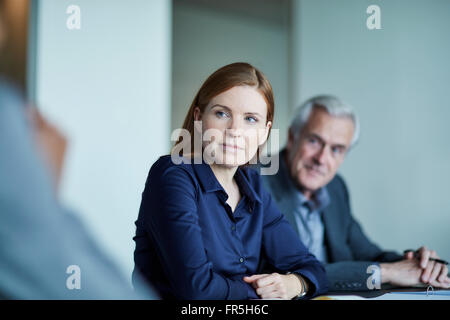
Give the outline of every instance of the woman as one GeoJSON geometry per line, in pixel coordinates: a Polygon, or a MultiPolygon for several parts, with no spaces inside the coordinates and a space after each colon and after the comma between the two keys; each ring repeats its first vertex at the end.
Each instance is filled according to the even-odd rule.
{"type": "Polygon", "coordinates": [[[151,168],[142,197],[137,225],[134,276],[140,272],[160,293],[163,298],[190,299],[246,299],[271,298],[290,299],[305,295],[310,297],[327,291],[325,271],[318,261],[308,252],[262,186],[258,173],[244,165],[255,157],[268,138],[274,115],[274,100],[270,83],[260,71],[247,63],[235,63],[221,68],[212,74],[201,87],[194,100],[184,122],[182,134],[175,146],[171,156],[162,156],[151,168]],[[269,274],[258,274],[264,258],[276,272],[269,274]]]}

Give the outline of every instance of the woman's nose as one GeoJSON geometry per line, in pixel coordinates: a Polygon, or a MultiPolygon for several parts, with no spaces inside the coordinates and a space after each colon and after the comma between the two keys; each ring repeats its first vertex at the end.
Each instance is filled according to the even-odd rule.
{"type": "Polygon", "coordinates": [[[243,133],[242,122],[239,118],[233,117],[235,118],[232,118],[227,129],[227,134],[231,136],[241,136],[243,133]]]}

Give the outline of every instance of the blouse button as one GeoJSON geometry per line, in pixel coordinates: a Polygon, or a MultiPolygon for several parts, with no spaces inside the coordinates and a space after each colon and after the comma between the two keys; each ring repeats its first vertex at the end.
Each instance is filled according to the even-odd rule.
{"type": "Polygon", "coordinates": [[[244,260],[245,259],[241,257],[239,261],[240,261],[242,264],[244,260]]]}

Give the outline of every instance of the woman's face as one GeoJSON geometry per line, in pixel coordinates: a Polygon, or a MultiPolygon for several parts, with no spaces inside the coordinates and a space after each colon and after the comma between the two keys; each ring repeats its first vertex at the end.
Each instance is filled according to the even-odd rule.
{"type": "Polygon", "coordinates": [[[205,108],[203,114],[198,107],[194,112],[194,119],[202,123],[196,123],[195,127],[198,132],[202,132],[203,138],[203,155],[206,161],[212,162],[218,165],[224,165],[229,167],[233,167],[245,164],[256,155],[259,146],[263,144],[266,140],[272,123],[267,121],[267,113],[268,109],[267,104],[263,96],[256,88],[248,86],[236,86],[214,97],[205,108]]]}

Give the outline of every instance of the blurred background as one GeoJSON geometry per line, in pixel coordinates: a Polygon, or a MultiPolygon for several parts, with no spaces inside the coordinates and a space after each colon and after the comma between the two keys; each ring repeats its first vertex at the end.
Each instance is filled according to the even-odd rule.
{"type": "Polygon", "coordinates": [[[130,275],[133,268],[134,232],[141,196],[149,168],[156,159],[170,151],[172,130],[181,126],[192,99],[207,76],[223,65],[238,61],[248,62],[263,70],[274,87],[276,107],[275,128],[280,128],[280,146],[284,146],[293,108],[315,94],[334,94],[353,105],[360,117],[362,129],[360,142],[349,154],[340,171],[348,183],[354,215],[371,239],[384,248],[401,251],[425,245],[437,251],[443,259],[450,260],[450,199],[448,195],[450,176],[450,130],[448,125],[450,106],[446,96],[450,89],[450,0],[339,0],[130,0],[126,1],[88,0],[0,0],[0,7],[8,22],[10,33],[6,50],[0,61],[0,69],[22,88],[30,101],[35,102],[45,115],[59,126],[68,138],[69,144],[60,192],[64,203],[79,214],[102,247],[111,255],[126,274],[130,275]],[[366,25],[368,5],[377,4],[381,10],[381,29],[369,30],[366,25]],[[72,5],[79,6],[80,29],[66,26],[74,11],[66,11],[72,5]]]}

